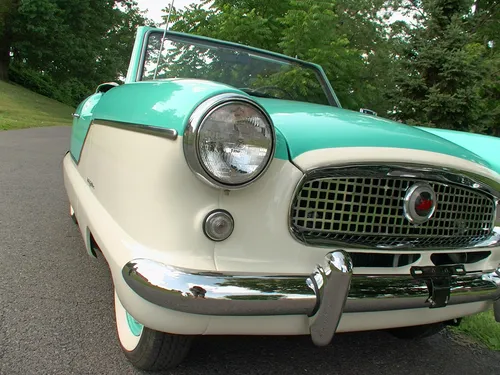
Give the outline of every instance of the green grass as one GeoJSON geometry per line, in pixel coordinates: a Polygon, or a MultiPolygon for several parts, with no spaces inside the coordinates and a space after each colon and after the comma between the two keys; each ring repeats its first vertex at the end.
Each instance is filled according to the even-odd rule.
{"type": "Polygon", "coordinates": [[[20,86],[0,81],[0,130],[18,129],[32,127],[54,126],[71,125],[74,108],[33,92],[20,86]]]}
{"type": "Polygon", "coordinates": [[[477,341],[485,345],[490,349],[497,351],[500,351],[500,323],[497,323],[494,318],[492,309],[485,312],[470,316],[464,318],[459,327],[453,327],[452,331],[460,333],[469,336],[475,341],[477,341]]]}

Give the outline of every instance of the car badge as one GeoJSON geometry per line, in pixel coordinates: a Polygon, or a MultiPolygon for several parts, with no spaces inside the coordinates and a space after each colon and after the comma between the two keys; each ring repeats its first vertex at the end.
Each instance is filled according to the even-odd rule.
{"type": "Polygon", "coordinates": [[[430,220],[436,211],[437,203],[436,194],[430,184],[418,182],[414,184],[408,189],[404,198],[404,214],[407,220],[414,224],[422,224],[430,220]]]}

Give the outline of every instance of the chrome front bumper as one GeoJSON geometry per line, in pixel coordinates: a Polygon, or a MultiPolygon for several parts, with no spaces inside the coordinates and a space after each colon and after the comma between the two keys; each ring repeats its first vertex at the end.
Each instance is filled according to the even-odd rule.
{"type": "MultiPolygon", "coordinates": [[[[409,275],[377,275],[373,276],[359,275],[353,276],[351,259],[348,253],[338,249],[325,255],[324,264],[318,265],[310,276],[233,275],[211,272],[192,271],[174,267],[148,259],[136,259],[123,266],[122,274],[129,287],[147,301],[169,309],[192,314],[228,316],[305,315],[313,317],[310,329],[313,342],[319,346],[327,345],[332,339],[344,312],[364,312],[385,311],[432,307],[429,281],[409,275]]],[[[450,276],[446,305],[452,305],[483,301],[494,301],[495,318],[500,322],[500,265],[495,271],[484,273],[469,273],[459,276],[450,276]]]]}

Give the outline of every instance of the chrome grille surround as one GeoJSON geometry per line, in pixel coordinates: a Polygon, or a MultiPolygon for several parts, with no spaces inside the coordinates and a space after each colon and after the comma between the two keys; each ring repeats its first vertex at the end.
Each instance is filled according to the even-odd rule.
{"type": "Polygon", "coordinates": [[[407,164],[395,165],[375,165],[365,164],[345,167],[332,167],[315,169],[307,172],[299,183],[293,195],[289,213],[289,225],[292,235],[299,241],[307,244],[325,247],[340,246],[356,248],[387,249],[452,249],[500,246],[500,228],[495,228],[494,221],[500,193],[500,183],[476,174],[443,168],[407,164]],[[412,224],[404,217],[403,202],[406,190],[417,182],[426,182],[432,186],[437,196],[437,210],[428,222],[418,225],[412,224]]]}

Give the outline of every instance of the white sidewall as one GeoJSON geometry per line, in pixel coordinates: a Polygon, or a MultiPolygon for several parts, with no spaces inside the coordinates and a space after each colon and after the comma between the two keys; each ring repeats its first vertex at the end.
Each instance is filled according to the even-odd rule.
{"type": "Polygon", "coordinates": [[[131,331],[128,324],[126,315],[126,311],[121,302],[116,292],[114,294],[115,314],[116,324],[118,337],[120,342],[124,349],[128,351],[132,351],[136,348],[139,343],[142,334],[136,337],[131,331]]]}

